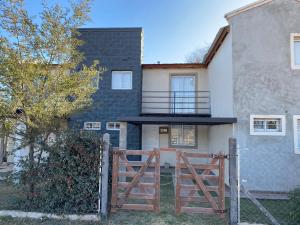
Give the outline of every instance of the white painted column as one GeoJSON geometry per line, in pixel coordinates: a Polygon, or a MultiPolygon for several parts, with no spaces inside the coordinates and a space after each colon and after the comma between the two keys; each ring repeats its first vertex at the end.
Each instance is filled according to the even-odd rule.
{"type": "Polygon", "coordinates": [[[119,141],[119,148],[122,149],[127,149],[127,122],[121,122],[120,125],[119,141]]]}
{"type": "MultiPolygon", "coordinates": [[[[127,122],[121,122],[120,125],[119,142],[119,149],[126,150],[127,148],[127,122]]],[[[126,167],[124,166],[120,166],[119,169],[119,171],[126,172],[126,167]]],[[[119,181],[124,182],[126,181],[125,177],[119,177],[119,181]]]]}

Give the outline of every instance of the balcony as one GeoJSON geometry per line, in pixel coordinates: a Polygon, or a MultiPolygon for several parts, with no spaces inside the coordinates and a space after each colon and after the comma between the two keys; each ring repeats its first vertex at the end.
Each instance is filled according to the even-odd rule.
{"type": "Polygon", "coordinates": [[[198,116],[210,116],[211,112],[210,99],[210,91],[142,91],[142,105],[141,114],[146,115],[172,115],[185,116],[183,115],[189,116],[193,115],[198,116]]]}

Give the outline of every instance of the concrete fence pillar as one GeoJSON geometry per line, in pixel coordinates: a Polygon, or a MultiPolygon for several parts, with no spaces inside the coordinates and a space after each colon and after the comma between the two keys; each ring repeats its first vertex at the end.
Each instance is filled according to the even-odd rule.
{"type": "Polygon", "coordinates": [[[230,138],[229,141],[229,174],[230,194],[230,225],[237,225],[239,222],[239,198],[238,177],[237,156],[237,142],[235,138],[230,138]]]}
{"type": "Polygon", "coordinates": [[[107,208],[108,202],[108,188],[109,168],[109,161],[110,141],[110,134],[106,133],[103,136],[103,149],[102,153],[100,169],[101,169],[101,173],[99,179],[99,189],[100,193],[99,204],[99,212],[102,217],[106,217],[108,212],[107,208]]]}

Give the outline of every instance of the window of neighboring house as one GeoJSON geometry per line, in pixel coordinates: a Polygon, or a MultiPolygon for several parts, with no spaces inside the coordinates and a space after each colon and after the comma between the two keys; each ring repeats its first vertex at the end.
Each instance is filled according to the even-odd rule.
{"type": "Polygon", "coordinates": [[[298,34],[294,34],[296,33],[292,34],[291,35],[291,57],[292,69],[300,69],[300,33],[298,34]]]}
{"type": "Polygon", "coordinates": [[[120,123],[118,122],[107,122],[106,125],[106,129],[109,130],[120,130],[120,123]]]}
{"type": "Polygon", "coordinates": [[[84,130],[101,130],[101,122],[84,122],[84,130]]]}
{"type": "Polygon", "coordinates": [[[132,88],[132,71],[112,71],[112,89],[115,90],[131,90],[132,88]]]}
{"type": "Polygon", "coordinates": [[[250,135],[265,135],[284,136],[285,134],[285,116],[279,115],[251,115],[250,118],[250,135]]]}
{"type": "Polygon", "coordinates": [[[300,115],[296,115],[293,117],[294,123],[294,144],[295,152],[296,154],[300,154],[300,115]]]}
{"type": "Polygon", "coordinates": [[[195,147],[196,145],[196,126],[192,125],[172,125],[170,131],[171,129],[170,136],[170,142],[171,146],[180,146],[195,147]]]}

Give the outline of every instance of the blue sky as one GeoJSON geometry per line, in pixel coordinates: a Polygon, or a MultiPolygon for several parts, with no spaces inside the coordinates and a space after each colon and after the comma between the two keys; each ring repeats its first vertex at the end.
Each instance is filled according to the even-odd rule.
{"type": "MultiPolygon", "coordinates": [[[[204,46],[212,42],[219,28],[227,24],[223,14],[250,3],[255,0],[159,0],[94,0],[91,17],[92,21],[88,23],[85,27],[142,27],[144,30],[144,63],[155,63],[159,61],[162,63],[177,63],[184,62],[186,56],[194,49],[204,46]]],[[[38,0],[25,0],[27,7],[31,14],[36,14],[39,10],[38,0]]],[[[48,0],[49,3],[56,2],[55,0],[48,0]]],[[[67,2],[67,0],[59,0],[62,2],[67,2]]]]}

